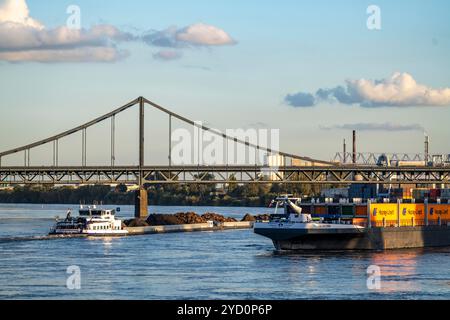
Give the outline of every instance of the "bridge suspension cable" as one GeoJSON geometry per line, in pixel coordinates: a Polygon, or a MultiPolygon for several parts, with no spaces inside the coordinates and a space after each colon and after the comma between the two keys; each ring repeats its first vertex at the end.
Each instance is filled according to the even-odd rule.
{"type": "Polygon", "coordinates": [[[90,127],[111,117],[117,114],[122,112],[138,103],[138,99],[135,99],[127,104],[108,113],[95,119],[84,124],[56,135],[50,137],[30,144],[3,152],[0,153],[0,157],[3,157],[9,155],[29,149],[34,148],[65,137],[73,134],[86,128],[90,127]]]}
{"type": "Polygon", "coordinates": [[[115,116],[114,114],[111,118],[111,166],[114,167],[115,163],[115,116]]]}
{"type": "Polygon", "coordinates": [[[115,116],[120,113],[138,104],[140,107],[140,126],[139,159],[140,167],[144,166],[144,152],[143,148],[144,142],[144,126],[143,119],[144,105],[147,104],[160,111],[169,115],[169,165],[172,165],[171,148],[171,140],[172,120],[175,118],[183,122],[198,128],[204,131],[210,132],[227,140],[242,144],[248,147],[289,158],[302,160],[308,162],[328,165],[332,165],[331,162],[310,158],[311,157],[300,156],[265,147],[242,140],[219,131],[200,124],[167,109],[143,97],[140,97],[110,112],[84,124],[50,137],[27,145],[2,152],[0,152],[0,167],[2,157],[24,151],[25,162],[25,166],[30,166],[30,150],[45,144],[53,142],[53,166],[58,166],[59,149],[59,140],[63,138],[76,133],[82,130],[82,165],[84,168],[87,164],[87,128],[105,120],[111,118],[111,166],[115,166],[115,116]]]}
{"type": "Polygon", "coordinates": [[[149,100],[144,98],[144,101],[148,104],[161,111],[165,113],[186,123],[201,129],[205,131],[208,131],[225,139],[240,143],[253,148],[282,156],[306,161],[308,162],[315,163],[326,164],[330,165],[333,163],[326,161],[310,158],[311,157],[300,156],[275,150],[257,145],[250,143],[251,142],[241,140],[235,137],[229,136],[219,131],[200,124],[173,112],[149,100]]]}

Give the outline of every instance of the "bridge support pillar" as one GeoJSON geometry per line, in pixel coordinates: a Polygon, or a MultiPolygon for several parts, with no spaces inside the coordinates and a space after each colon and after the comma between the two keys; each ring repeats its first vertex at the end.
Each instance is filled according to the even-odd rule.
{"type": "Polygon", "coordinates": [[[146,190],[142,187],[140,188],[135,193],[135,218],[137,218],[146,219],[148,215],[148,195],[146,190]]]}

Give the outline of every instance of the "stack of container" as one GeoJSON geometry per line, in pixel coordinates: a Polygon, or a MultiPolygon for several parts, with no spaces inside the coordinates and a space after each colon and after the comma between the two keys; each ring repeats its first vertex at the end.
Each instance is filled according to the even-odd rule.
{"type": "Polygon", "coordinates": [[[450,189],[441,189],[441,198],[444,199],[450,199],[450,189]]]}
{"type": "Polygon", "coordinates": [[[439,189],[430,189],[429,198],[429,199],[434,200],[436,200],[441,197],[441,190],[439,189]]]}
{"type": "Polygon", "coordinates": [[[395,188],[391,189],[389,195],[390,193],[391,198],[404,199],[411,199],[413,198],[413,194],[412,190],[414,189],[408,187],[404,187],[402,188],[395,188]]]}
{"type": "Polygon", "coordinates": [[[377,192],[376,185],[364,184],[352,184],[349,189],[349,198],[360,198],[365,199],[376,198],[377,196],[377,192]]]}
{"type": "Polygon", "coordinates": [[[413,198],[412,194],[412,190],[414,189],[408,187],[404,187],[403,190],[403,197],[401,198],[406,199],[411,199],[413,198]]]}
{"type": "Polygon", "coordinates": [[[426,188],[416,188],[415,190],[414,188],[412,194],[413,198],[422,200],[430,197],[430,190],[426,188]]]}
{"type": "Polygon", "coordinates": [[[403,196],[403,188],[394,188],[390,190],[390,197],[392,198],[401,199],[403,196]]]}

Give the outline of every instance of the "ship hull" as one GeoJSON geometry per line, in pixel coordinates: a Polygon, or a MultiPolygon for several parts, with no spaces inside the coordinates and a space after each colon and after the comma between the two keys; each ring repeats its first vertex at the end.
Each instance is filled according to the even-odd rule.
{"type": "Polygon", "coordinates": [[[101,231],[85,230],[73,229],[69,229],[67,230],[54,230],[49,233],[49,235],[76,235],[94,237],[112,237],[117,236],[117,237],[129,235],[127,230],[112,230],[108,231],[108,230],[101,231]]]}
{"type": "Polygon", "coordinates": [[[450,226],[419,226],[414,227],[387,228],[377,227],[360,230],[324,230],[261,228],[262,229],[254,228],[255,233],[271,238],[277,250],[377,250],[430,247],[450,246],[450,226]]]}

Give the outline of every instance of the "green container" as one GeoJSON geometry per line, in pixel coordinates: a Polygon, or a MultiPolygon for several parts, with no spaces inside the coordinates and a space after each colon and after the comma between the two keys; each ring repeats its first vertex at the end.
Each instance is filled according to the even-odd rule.
{"type": "Polygon", "coordinates": [[[354,215],[353,208],[353,206],[342,206],[342,215],[348,215],[350,216],[354,215]]]}

